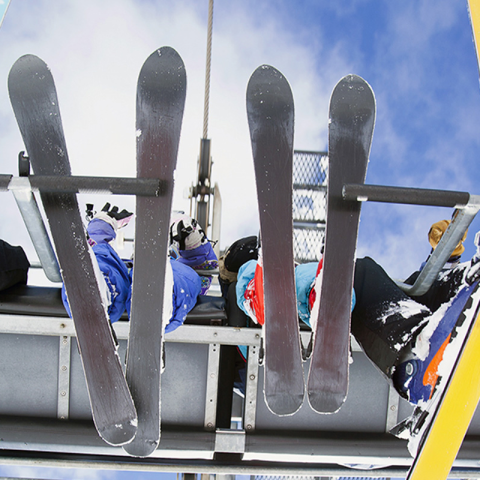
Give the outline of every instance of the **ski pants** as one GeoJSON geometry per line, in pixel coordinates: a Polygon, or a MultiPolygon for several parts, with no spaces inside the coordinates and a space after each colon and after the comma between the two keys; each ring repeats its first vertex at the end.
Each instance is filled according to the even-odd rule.
{"type": "Polygon", "coordinates": [[[419,328],[423,327],[431,313],[429,309],[406,295],[377,263],[368,257],[356,261],[354,281],[354,287],[356,294],[356,305],[352,313],[351,331],[354,336],[366,354],[385,375],[390,378],[402,348],[411,341],[414,334],[419,328]]]}

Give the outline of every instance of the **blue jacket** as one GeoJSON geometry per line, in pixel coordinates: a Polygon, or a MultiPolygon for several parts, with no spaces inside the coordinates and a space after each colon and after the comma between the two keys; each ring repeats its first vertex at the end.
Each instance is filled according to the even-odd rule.
{"type": "Polygon", "coordinates": [[[177,261],[193,268],[207,269],[211,269],[218,268],[218,261],[210,242],[207,242],[194,249],[190,250],[179,250],[179,256],[177,259],[177,261]]]}
{"type": "Polygon", "coordinates": [[[309,296],[313,283],[315,279],[318,266],[318,262],[313,263],[307,263],[298,265],[295,269],[295,273],[296,293],[298,314],[300,319],[310,327],[310,319],[309,296]]]}
{"type": "MultiPolygon", "coordinates": [[[[131,286],[130,274],[124,262],[120,258],[113,248],[108,244],[97,244],[92,247],[104,278],[110,292],[111,299],[111,303],[108,309],[108,313],[111,323],[118,321],[126,309],[128,314],[130,314],[131,286]]],[[[62,288],[62,300],[69,316],[71,316],[71,312],[69,306],[64,285],[62,288]]]]}
{"type": "MultiPolygon", "coordinates": [[[[108,311],[111,323],[117,322],[125,311],[130,315],[132,288],[131,272],[113,248],[107,243],[115,238],[115,231],[109,224],[101,220],[94,219],[89,224],[87,229],[90,239],[94,244],[92,248],[104,277],[110,292],[111,302],[108,311]]],[[[172,309],[172,317],[166,327],[165,332],[173,331],[184,322],[186,316],[195,305],[201,289],[201,281],[199,275],[191,268],[178,262],[171,260],[173,276],[172,309]]],[[[68,314],[71,314],[64,286],[62,292],[62,299],[68,314]]]]}
{"type": "MultiPolygon", "coordinates": [[[[315,279],[318,266],[318,262],[297,265],[295,269],[295,278],[297,306],[299,318],[310,327],[310,318],[309,295],[315,279]]],[[[237,303],[240,309],[248,315],[248,313],[244,306],[244,298],[245,291],[249,283],[254,277],[257,261],[251,260],[241,266],[238,273],[236,289],[237,299],[237,303]]],[[[352,296],[352,311],[355,305],[355,292],[353,289],[352,296]]]]}
{"type": "Polygon", "coordinates": [[[248,313],[244,305],[244,301],[245,299],[244,295],[247,287],[250,282],[254,277],[255,272],[257,264],[257,260],[249,260],[240,267],[237,276],[236,293],[237,299],[237,303],[240,309],[248,316],[248,313]]]}
{"type": "Polygon", "coordinates": [[[186,316],[195,305],[201,290],[201,280],[199,275],[190,267],[172,259],[169,260],[172,267],[173,275],[173,296],[172,300],[173,310],[170,322],[166,325],[165,332],[167,333],[174,330],[184,323],[186,316]]]}

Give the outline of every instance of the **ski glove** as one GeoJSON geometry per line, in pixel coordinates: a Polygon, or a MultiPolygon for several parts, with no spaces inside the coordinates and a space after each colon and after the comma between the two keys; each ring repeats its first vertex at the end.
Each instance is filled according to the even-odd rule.
{"type": "Polygon", "coordinates": [[[115,230],[123,227],[127,225],[133,216],[133,214],[125,209],[119,212],[119,208],[116,206],[111,207],[110,203],[107,202],[104,206],[99,214],[93,211],[95,205],[91,204],[87,204],[86,207],[87,219],[91,220],[96,217],[101,219],[106,214],[111,218],[116,220],[116,226],[115,230]]]}

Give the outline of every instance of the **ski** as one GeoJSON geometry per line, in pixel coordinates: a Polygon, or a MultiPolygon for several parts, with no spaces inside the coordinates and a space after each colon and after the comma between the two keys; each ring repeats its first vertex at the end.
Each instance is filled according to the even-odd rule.
{"type": "Polygon", "coordinates": [[[138,429],[135,439],[123,448],[131,455],[145,457],[154,452],[160,441],[160,415],[163,332],[168,318],[163,318],[164,302],[171,302],[171,292],[164,292],[167,263],[168,239],[172,202],[174,178],[186,92],[186,75],[183,61],[175,50],[169,47],[163,47],[151,54],[142,67],[138,80],[136,121],[137,137],[137,177],[142,178],[160,178],[163,183],[163,189],[159,197],[137,197],[132,301],[126,373],[127,379],[138,413],[138,429]]]}
{"type": "Polygon", "coordinates": [[[439,378],[431,397],[426,404],[417,406],[411,418],[401,423],[403,430],[396,428],[393,433],[402,438],[409,438],[409,451],[415,458],[407,478],[411,480],[429,477],[441,479],[447,478],[458,451],[461,445],[480,398],[480,386],[477,379],[480,373],[480,287],[477,283],[471,286],[466,286],[459,292],[446,312],[446,316],[450,315],[455,326],[444,351],[438,369],[439,378]]]}
{"type": "Polygon", "coordinates": [[[370,86],[361,78],[355,75],[348,75],[339,81],[332,94],[330,105],[328,190],[327,203],[327,218],[320,301],[307,387],[309,401],[312,409],[320,413],[334,413],[341,407],[347,396],[350,337],[350,321],[356,245],[361,204],[355,201],[345,201],[342,197],[343,185],[347,183],[364,183],[375,119],[375,99],[370,86]]]}
{"type": "MultiPolygon", "coordinates": [[[[464,307],[458,318],[452,337],[443,354],[438,370],[440,376],[432,396],[426,405],[417,406],[411,416],[396,427],[392,433],[402,438],[409,437],[409,449],[415,459],[407,476],[408,480],[430,478],[447,479],[450,471],[480,399],[480,385],[478,381],[480,374],[480,288],[478,282],[472,286],[465,285],[457,295],[447,313],[451,310],[454,305],[463,302],[464,307]],[[449,374],[442,378],[441,374],[449,370],[449,374]],[[462,298],[467,296],[466,303],[462,298]],[[450,364],[454,358],[454,365],[450,364]]],[[[477,61],[480,67],[479,45],[480,31],[480,3],[476,0],[468,0],[468,5],[477,61]]]]}
{"type": "MultiPolygon", "coordinates": [[[[136,432],[137,414],[124,375],[113,337],[106,309],[102,302],[89,248],[75,194],[62,194],[40,193],[55,246],[69,303],[72,311],[78,345],[85,375],[94,423],[101,437],[109,444],[120,445],[130,442],[136,432]]],[[[33,55],[24,55],[14,64],[9,74],[8,85],[11,102],[30,160],[36,175],[50,175],[67,176],[71,173],[55,86],[50,69],[42,60],[33,55]]]]}
{"type": "Polygon", "coordinates": [[[260,232],[263,260],[265,328],[264,392],[266,404],[273,413],[279,415],[293,415],[303,404],[305,390],[295,290],[292,211],[294,112],[293,96],[288,82],[280,72],[271,66],[262,65],[252,74],[247,89],[247,112],[253,153],[260,221],[260,232]]]}
{"type": "MultiPolygon", "coordinates": [[[[421,442],[446,384],[446,379],[440,375],[432,392],[432,382],[436,379],[431,367],[422,375],[416,375],[414,379],[409,380],[409,389],[415,392],[415,398],[409,398],[416,406],[412,414],[393,428],[390,433],[400,438],[409,439],[409,449],[414,457],[418,446],[421,442]]],[[[441,325],[441,329],[437,326],[434,332],[444,333],[434,336],[432,331],[428,340],[429,352],[424,364],[429,365],[435,365],[435,358],[439,363],[444,355],[445,349],[454,339],[458,339],[460,332],[465,331],[466,317],[464,312],[467,302],[471,303],[472,286],[465,285],[457,294],[445,310],[443,308],[435,313],[429,321],[429,325],[441,325]]],[[[400,372],[400,376],[405,375],[405,366],[400,365],[395,369],[400,372]]],[[[458,355],[458,340],[454,340],[457,347],[456,355],[458,355]]],[[[450,352],[453,346],[449,346],[450,352]]]]}

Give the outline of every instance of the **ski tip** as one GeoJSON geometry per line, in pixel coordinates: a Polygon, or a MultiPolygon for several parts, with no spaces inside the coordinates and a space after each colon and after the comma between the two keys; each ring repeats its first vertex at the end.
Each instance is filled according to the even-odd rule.
{"type": "Polygon", "coordinates": [[[247,88],[247,94],[252,91],[253,88],[259,88],[260,85],[264,86],[267,85],[271,85],[273,81],[278,85],[279,81],[284,84],[288,85],[288,89],[290,89],[288,82],[285,76],[277,69],[271,65],[263,64],[256,69],[252,74],[249,80],[247,88]]]}
{"type": "Polygon", "coordinates": [[[129,421],[128,422],[112,425],[107,426],[102,429],[98,428],[98,432],[102,439],[109,444],[115,446],[121,446],[127,444],[133,440],[137,432],[137,427],[136,422],[129,421]]]}
{"type": "Polygon", "coordinates": [[[137,87],[137,96],[140,91],[144,91],[145,97],[153,96],[154,100],[162,105],[171,105],[183,111],[185,100],[187,83],[185,66],[182,59],[175,49],[167,46],[156,49],[146,60],[142,67],[138,78],[137,87]]]}
{"type": "Polygon", "coordinates": [[[159,440],[156,440],[135,438],[132,442],[127,444],[123,446],[124,451],[130,455],[136,457],[147,457],[151,455],[157,448],[159,444],[159,440]]]}
{"type": "Polygon", "coordinates": [[[282,73],[279,70],[272,66],[267,64],[263,64],[261,65],[255,69],[250,78],[255,77],[283,77],[282,73]]]}
{"type": "Polygon", "coordinates": [[[181,57],[175,49],[166,45],[155,50],[147,59],[144,63],[143,68],[147,67],[148,69],[153,64],[157,65],[161,64],[166,66],[165,67],[175,73],[174,70],[177,70],[176,74],[180,71],[185,72],[185,66],[183,61],[181,57]]]}
{"type": "Polygon", "coordinates": [[[247,114],[251,135],[258,129],[262,130],[261,126],[267,126],[284,123],[287,127],[289,137],[292,137],[291,141],[293,144],[294,108],[294,102],[291,88],[285,76],[274,67],[267,65],[262,65],[256,69],[249,79],[246,92],[246,100],[247,114]]]}
{"type": "Polygon", "coordinates": [[[152,55],[156,55],[160,57],[168,57],[174,59],[180,64],[183,66],[183,61],[181,57],[177,51],[172,47],[168,46],[164,46],[159,48],[154,52],[153,51],[152,55]]]}
{"type": "Polygon", "coordinates": [[[312,409],[316,412],[322,414],[332,414],[338,412],[342,406],[346,399],[346,395],[342,392],[343,393],[327,392],[313,392],[309,391],[308,396],[309,403],[312,409]]]}
{"type": "Polygon", "coordinates": [[[265,401],[268,408],[272,413],[278,416],[292,416],[300,409],[303,404],[304,400],[304,394],[290,395],[292,394],[281,394],[269,395],[265,394],[265,401]]]}
{"type": "Polygon", "coordinates": [[[354,74],[348,74],[340,79],[337,85],[345,84],[349,86],[351,88],[358,86],[363,86],[367,85],[369,88],[370,86],[367,81],[362,78],[361,76],[354,74]]]}
{"type": "Polygon", "coordinates": [[[44,76],[39,74],[50,70],[46,63],[38,57],[32,54],[25,54],[16,60],[12,66],[9,73],[8,80],[9,90],[11,91],[20,78],[29,78],[35,76],[41,81],[44,76]]]}
{"type": "Polygon", "coordinates": [[[28,65],[35,64],[39,64],[46,65],[46,63],[41,59],[37,56],[33,54],[25,54],[18,58],[14,64],[14,66],[17,66],[24,67],[28,65]]]}
{"type": "Polygon", "coordinates": [[[350,96],[353,94],[358,96],[367,98],[371,97],[374,102],[375,98],[373,90],[369,83],[359,76],[354,74],[348,74],[339,80],[334,88],[332,94],[332,98],[338,95],[340,96],[344,96],[345,92],[352,92],[348,95],[350,96]]]}

